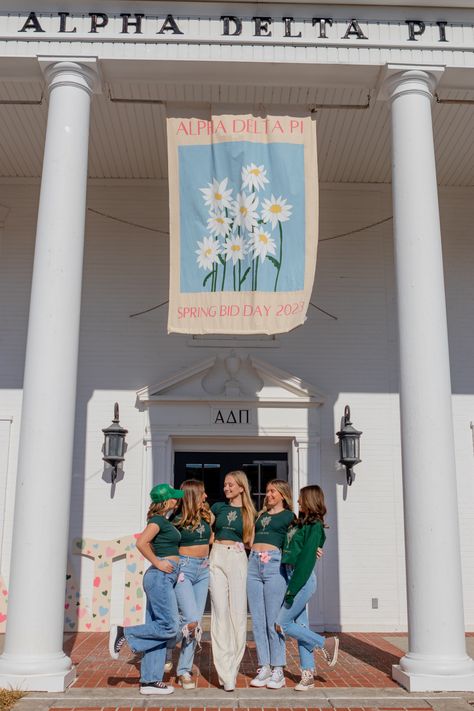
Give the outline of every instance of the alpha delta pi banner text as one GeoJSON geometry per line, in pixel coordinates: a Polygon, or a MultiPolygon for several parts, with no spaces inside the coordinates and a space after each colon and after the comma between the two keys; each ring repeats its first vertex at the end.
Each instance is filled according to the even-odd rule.
{"type": "Polygon", "coordinates": [[[170,290],[168,331],[193,334],[272,334],[288,331],[304,322],[312,290],[316,262],[318,215],[317,155],[315,118],[308,113],[288,115],[284,112],[238,114],[228,107],[197,110],[187,107],[169,106],[167,119],[170,209],[170,290]]]}

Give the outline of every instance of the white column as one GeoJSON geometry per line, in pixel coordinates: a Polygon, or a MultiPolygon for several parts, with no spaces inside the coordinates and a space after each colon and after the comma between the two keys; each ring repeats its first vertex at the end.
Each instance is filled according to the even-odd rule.
{"type": "Polygon", "coordinates": [[[409,642],[409,651],[393,669],[393,678],[411,691],[446,690],[474,690],[474,662],[466,655],[462,587],[448,341],[439,213],[431,111],[436,73],[414,69],[396,71],[386,82],[392,117],[392,176],[395,254],[399,326],[401,427],[409,642]]]}
{"type": "Polygon", "coordinates": [[[20,441],[5,652],[0,659],[0,686],[43,691],[62,691],[76,676],[71,660],[62,652],[65,586],[75,414],[88,156],[90,102],[96,79],[93,69],[72,61],[60,61],[45,67],[45,74],[49,89],[49,106],[37,226],[25,363],[20,441]]]}

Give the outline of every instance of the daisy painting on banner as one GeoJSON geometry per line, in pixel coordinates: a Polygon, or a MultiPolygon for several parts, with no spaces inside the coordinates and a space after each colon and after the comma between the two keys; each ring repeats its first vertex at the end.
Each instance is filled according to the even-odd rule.
{"type": "Polygon", "coordinates": [[[312,290],[316,263],[318,220],[318,192],[315,118],[309,113],[252,111],[239,113],[234,109],[215,106],[207,110],[168,106],[167,124],[169,168],[170,232],[170,293],[168,327],[169,332],[230,334],[275,333],[288,331],[304,322],[312,290]]]}

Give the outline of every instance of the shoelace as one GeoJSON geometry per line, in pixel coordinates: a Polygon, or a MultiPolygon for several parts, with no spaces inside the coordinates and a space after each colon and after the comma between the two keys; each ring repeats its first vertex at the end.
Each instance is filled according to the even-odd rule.
{"type": "Polygon", "coordinates": [[[117,640],[117,641],[115,645],[115,648],[117,652],[120,651],[121,648],[125,642],[126,641],[124,635],[117,640]]]}

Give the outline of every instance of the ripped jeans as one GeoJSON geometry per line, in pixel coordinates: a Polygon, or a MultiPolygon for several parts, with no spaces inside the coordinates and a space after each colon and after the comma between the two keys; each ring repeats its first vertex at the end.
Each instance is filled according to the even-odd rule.
{"type": "MultiPolygon", "coordinates": [[[[197,558],[188,556],[180,556],[179,569],[175,590],[181,621],[183,627],[193,622],[200,624],[204,612],[209,586],[209,557],[203,557],[197,558]]],[[[187,672],[191,674],[196,646],[196,639],[187,637],[183,635],[180,654],[177,669],[178,676],[187,672]]]]}

